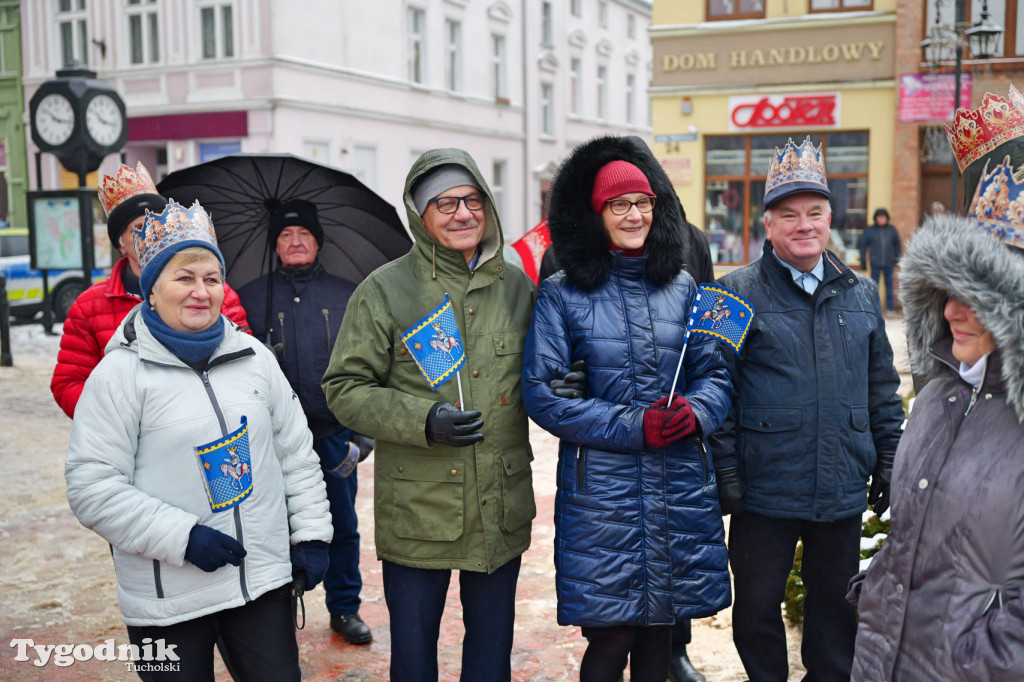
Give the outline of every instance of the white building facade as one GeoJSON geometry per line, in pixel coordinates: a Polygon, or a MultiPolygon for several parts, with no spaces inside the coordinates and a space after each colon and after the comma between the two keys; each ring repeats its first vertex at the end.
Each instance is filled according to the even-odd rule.
{"type": "MultiPolygon", "coordinates": [[[[559,162],[574,145],[601,133],[635,134],[649,141],[650,3],[641,0],[217,0],[36,0],[22,5],[25,100],[71,58],[81,61],[119,91],[127,104],[129,140],[123,154],[127,163],[144,162],[157,180],[172,171],[236,151],[291,153],[350,171],[395,206],[404,222],[401,196],[406,174],[416,156],[433,147],[460,147],[471,153],[494,190],[507,239],[516,239],[541,219],[545,192],[559,162]]],[[[43,189],[59,188],[72,180],[45,154],[42,166],[43,189]]],[[[30,177],[35,177],[35,149],[29,140],[30,177]]],[[[100,171],[116,169],[117,157],[109,157],[100,171]]]]}

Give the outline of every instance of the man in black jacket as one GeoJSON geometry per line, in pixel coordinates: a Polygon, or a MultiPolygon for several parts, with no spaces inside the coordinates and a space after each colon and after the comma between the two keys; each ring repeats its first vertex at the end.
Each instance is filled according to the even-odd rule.
{"type": "Polygon", "coordinates": [[[902,252],[902,243],[897,229],[889,222],[890,217],[886,208],[879,208],[874,213],[873,224],[865,230],[858,244],[862,268],[866,271],[869,263],[872,280],[877,284],[884,273],[886,308],[886,313],[895,314],[893,277],[894,267],[902,252]]]}
{"type": "Polygon", "coordinates": [[[359,537],[354,503],[357,491],[356,463],[367,457],[372,449],[372,440],[354,432],[339,423],[328,407],[320,382],[326,370],[348,301],[356,285],[327,273],[317,259],[323,236],[315,205],[307,201],[295,200],[285,203],[272,219],[271,234],[280,263],[274,271],[242,287],[238,293],[249,318],[253,336],[270,344],[285,375],[300,401],[314,439],[314,448],[320,458],[331,509],[334,535],[329,548],[330,566],[323,582],[332,628],[351,644],[370,644],[373,633],[358,615],[362,582],[359,567],[359,537]]]}

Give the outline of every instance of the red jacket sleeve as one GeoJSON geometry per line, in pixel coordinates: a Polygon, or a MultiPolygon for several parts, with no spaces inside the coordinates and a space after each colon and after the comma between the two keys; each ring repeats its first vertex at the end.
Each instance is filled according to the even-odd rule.
{"type": "Polygon", "coordinates": [[[81,298],[72,305],[64,323],[58,356],[51,383],[51,390],[57,403],[70,418],[74,417],[75,408],[82,392],[86,380],[103,356],[103,350],[89,326],[90,317],[84,309],[81,298]]]}
{"type": "Polygon", "coordinates": [[[247,318],[246,313],[240,302],[238,295],[225,281],[224,286],[224,298],[221,309],[221,312],[245,332],[252,335],[247,318]]]}

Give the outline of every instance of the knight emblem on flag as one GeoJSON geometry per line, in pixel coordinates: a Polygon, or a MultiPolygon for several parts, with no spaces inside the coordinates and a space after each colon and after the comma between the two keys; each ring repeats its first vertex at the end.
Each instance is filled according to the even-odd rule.
{"type": "Polygon", "coordinates": [[[203,475],[203,479],[212,512],[221,512],[235,507],[251,494],[253,488],[247,420],[243,415],[238,429],[219,439],[194,448],[195,453],[203,475]]]}
{"type": "Polygon", "coordinates": [[[447,293],[443,302],[432,311],[402,334],[401,339],[433,391],[454,376],[466,359],[451,301],[447,293]]]}
{"type": "Polygon", "coordinates": [[[687,326],[687,339],[691,333],[707,334],[724,341],[739,352],[745,340],[754,316],[754,310],[748,301],[735,292],[715,284],[703,284],[698,288],[698,292],[687,326]]]}

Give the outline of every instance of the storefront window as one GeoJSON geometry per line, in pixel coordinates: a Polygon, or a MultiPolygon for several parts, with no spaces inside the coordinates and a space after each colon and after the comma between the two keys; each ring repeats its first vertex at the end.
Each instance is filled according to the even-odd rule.
{"type": "MultiPolygon", "coordinates": [[[[757,259],[761,253],[765,237],[762,203],[767,172],[772,154],[787,143],[790,134],[747,136],[710,136],[706,138],[706,161],[705,228],[711,247],[713,262],[725,265],[742,265],[757,259]]],[[[854,265],[858,262],[856,247],[867,220],[868,132],[859,131],[811,135],[812,142],[823,147],[833,209],[831,250],[849,264],[854,265]]]]}

